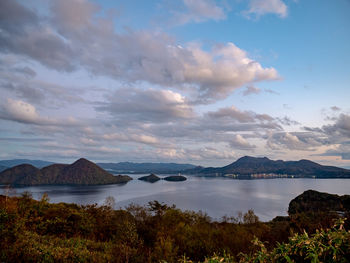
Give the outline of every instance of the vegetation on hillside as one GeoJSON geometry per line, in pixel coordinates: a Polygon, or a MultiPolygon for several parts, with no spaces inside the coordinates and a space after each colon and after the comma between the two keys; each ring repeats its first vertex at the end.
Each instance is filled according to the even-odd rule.
{"type": "Polygon", "coordinates": [[[348,221],[332,230],[316,230],[330,228],[339,215],[333,214],[326,216],[306,213],[285,217],[279,217],[269,222],[260,222],[252,210],[233,217],[224,217],[221,222],[213,222],[206,214],[180,210],[173,206],[169,207],[156,201],[150,202],[146,207],[131,205],[122,210],[113,210],[114,202],[113,198],[107,198],[104,205],[81,205],[62,203],[50,205],[48,196],[44,195],[40,201],[33,200],[28,192],[19,197],[0,196],[0,262],[170,262],[274,262],[299,262],[302,257],[313,262],[320,262],[311,257],[311,252],[324,262],[334,257],[341,262],[348,260],[350,236],[343,228],[348,228],[348,221]]]}
{"type": "MultiPolygon", "coordinates": [[[[247,254],[239,253],[239,263],[265,263],[284,262],[288,263],[297,262],[306,262],[315,263],[322,262],[337,263],[335,262],[343,263],[350,262],[350,231],[346,231],[344,227],[344,220],[340,219],[336,223],[333,228],[324,230],[317,230],[316,233],[310,236],[305,230],[301,235],[297,233],[288,239],[290,240],[285,243],[278,243],[275,248],[269,251],[266,247],[265,244],[256,238],[251,242],[258,247],[258,250],[253,253],[247,254]]],[[[220,256],[214,255],[215,256],[204,259],[204,263],[233,263],[237,262],[234,257],[227,255],[220,256]]],[[[194,262],[184,257],[180,262],[183,263],[192,263],[194,262]]]]}
{"type": "Polygon", "coordinates": [[[23,164],[7,169],[0,173],[0,184],[21,185],[19,186],[27,185],[82,185],[91,185],[110,184],[125,183],[132,179],[131,177],[122,175],[114,176],[92,162],[82,158],[70,165],[60,164],[53,164],[43,168],[39,169],[29,164],[23,164]]]}

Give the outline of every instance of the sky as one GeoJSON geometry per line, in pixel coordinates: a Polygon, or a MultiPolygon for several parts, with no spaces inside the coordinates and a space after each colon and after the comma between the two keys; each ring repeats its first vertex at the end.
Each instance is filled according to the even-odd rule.
{"type": "Polygon", "coordinates": [[[165,162],[188,163],[205,166],[220,166],[228,164],[245,155],[286,160],[308,159],[326,165],[350,167],[350,0],[170,0],[128,1],[114,0],[34,0],[28,1],[0,0],[0,159],[28,158],[70,163],[81,157],[100,162],[165,162]]]}

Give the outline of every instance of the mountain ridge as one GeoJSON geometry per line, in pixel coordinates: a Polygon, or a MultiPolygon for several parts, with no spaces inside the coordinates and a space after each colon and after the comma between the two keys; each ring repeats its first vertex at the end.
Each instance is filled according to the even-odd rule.
{"type": "Polygon", "coordinates": [[[121,175],[115,176],[109,173],[94,163],[82,158],[69,165],[65,164],[52,164],[41,169],[37,168],[30,164],[23,164],[7,169],[0,173],[0,184],[21,185],[28,185],[26,186],[35,185],[95,185],[110,184],[125,183],[133,179],[130,177],[121,175]]]}
{"type": "Polygon", "coordinates": [[[350,170],[332,166],[325,166],[309,160],[303,159],[296,161],[270,160],[268,157],[257,157],[245,156],[240,158],[236,161],[228,165],[221,167],[211,167],[200,169],[185,171],[190,174],[224,176],[227,175],[236,175],[239,177],[248,177],[254,174],[270,174],[291,176],[300,177],[336,178],[350,178],[350,170]]]}
{"type": "MultiPolygon", "coordinates": [[[[170,162],[168,163],[160,163],[144,162],[140,163],[132,162],[98,162],[97,165],[106,170],[117,173],[136,173],[134,174],[143,173],[164,173],[162,174],[170,173],[178,173],[186,170],[195,168],[197,165],[170,162]]],[[[57,164],[55,162],[39,160],[23,159],[12,159],[8,160],[0,160],[0,172],[3,170],[22,164],[30,164],[40,169],[53,164],[57,164]]]]}
{"type": "Polygon", "coordinates": [[[177,173],[182,172],[186,170],[195,168],[196,166],[191,164],[173,163],[150,163],[146,162],[142,163],[126,162],[111,163],[96,163],[101,167],[108,170],[117,172],[128,173],[156,173],[160,174],[173,173],[177,173]]]}
{"type": "Polygon", "coordinates": [[[54,162],[48,161],[39,160],[21,159],[11,159],[7,160],[0,160],[0,165],[10,168],[21,164],[30,164],[40,169],[44,167],[49,165],[54,164],[54,162]]]}
{"type": "MultiPolygon", "coordinates": [[[[239,177],[249,178],[253,174],[269,174],[284,175],[288,177],[306,177],[329,178],[350,178],[350,170],[343,168],[332,166],[327,166],[305,159],[294,161],[272,160],[266,157],[261,157],[243,156],[234,162],[222,167],[207,167],[197,166],[190,164],[166,163],[135,163],[131,162],[107,163],[96,163],[100,168],[108,170],[107,172],[116,174],[121,173],[139,174],[142,173],[177,174],[178,173],[187,174],[209,176],[215,176],[236,175],[239,177]]],[[[17,159],[13,160],[5,160],[6,162],[11,161],[29,161],[29,165],[39,161],[39,164],[52,163],[44,167],[40,170],[44,177],[51,177],[47,180],[51,182],[56,180],[59,173],[64,170],[67,164],[56,164],[49,162],[38,160],[17,159]]]]}

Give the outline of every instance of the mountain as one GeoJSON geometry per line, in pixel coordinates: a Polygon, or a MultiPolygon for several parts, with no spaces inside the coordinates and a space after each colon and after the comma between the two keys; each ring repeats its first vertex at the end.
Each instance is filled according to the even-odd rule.
{"type": "Polygon", "coordinates": [[[37,168],[29,164],[22,164],[17,166],[7,169],[0,173],[0,184],[4,184],[25,185],[31,185],[44,184],[44,179],[40,170],[40,169],[37,168]]]}
{"type": "Polygon", "coordinates": [[[64,164],[53,164],[48,166],[47,166],[41,169],[41,171],[44,177],[47,178],[51,182],[55,182],[56,184],[57,179],[62,173],[64,168],[68,167],[70,165],[64,164]]]}
{"type": "Polygon", "coordinates": [[[39,169],[49,165],[53,164],[53,162],[38,160],[20,159],[14,159],[10,160],[0,160],[0,165],[10,168],[21,164],[29,164],[38,168],[40,168],[39,169]]]}
{"type": "Polygon", "coordinates": [[[55,183],[58,184],[77,184],[81,185],[96,184],[104,184],[121,183],[129,181],[131,178],[127,176],[117,175],[119,176],[114,176],[103,169],[97,165],[85,159],[82,158],[70,165],[62,168],[57,177],[55,183]]]}
{"type": "Polygon", "coordinates": [[[52,184],[57,185],[91,185],[110,184],[125,183],[132,179],[128,176],[121,176],[123,175],[114,176],[92,162],[82,158],[70,165],[62,164],[53,164],[43,168],[39,169],[29,164],[23,164],[7,169],[0,173],[0,184],[25,185],[48,185],[52,184]]]}
{"type": "Polygon", "coordinates": [[[195,168],[196,166],[189,164],[166,163],[143,163],[123,162],[117,163],[98,163],[99,166],[103,168],[112,172],[121,173],[148,173],[169,174],[178,173],[182,172],[186,170],[195,168]]]}
{"type": "Polygon", "coordinates": [[[331,166],[324,166],[314,162],[307,160],[293,161],[271,160],[266,157],[259,158],[247,156],[245,156],[226,166],[217,168],[212,167],[194,170],[189,170],[185,173],[208,175],[212,175],[223,176],[228,174],[232,174],[243,177],[246,176],[250,177],[253,174],[267,174],[286,175],[300,177],[308,177],[329,178],[350,178],[350,170],[331,166]]]}

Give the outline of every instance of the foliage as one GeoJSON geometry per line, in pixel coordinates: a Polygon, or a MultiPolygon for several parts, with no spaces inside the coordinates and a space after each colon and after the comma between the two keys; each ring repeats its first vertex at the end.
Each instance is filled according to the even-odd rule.
{"type": "MultiPolygon", "coordinates": [[[[350,262],[350,231],[346,231],[344,228],[344,219],[339,219],[332,229],[321,230],[317,230],[316,233],[310,236],[306,231],[300,234],[296,234],[289,238],[289,242],[283,243],[277,243],[276,247],[269,251],[266,247],[264,243],[257,238],[253,239],[252,243],[259,248],[258,250],[253,253],[248,254],[240,253],[239,263],[265,263],[284,262],[288,263],[301,262],[308,262],[312,263],[325,262],[331,263],[336,262],[343,263],[350,262]]],[[[205,260],[204,263],[235,262],[235,258],[228,255],[221,256],[214,255],[214,256],[205,260]]],[[[193,262],[185,258],[180,262],[187,263],[193,262]]]]}
{"type": "Polygon", "coordinates": [[[305,230],[302,234],[296,234],[290,238],[288,243],[279,244],[272,251],[268,252],[264,244],[257,239],[253,241],[255,245],[259,246],[260,249],[251,256],[243,255],[240,262],[244,263],[263,262],[308,262],[312,263],[321,262],[350,262],[350,231],[346,231],[343,226],[344,224],[344,219],[340,219],[335,225],[333,229],[321,230],[317,230],[316,233],[310,236],[305,230]]]}
{"type": "MultiPolygon", "coordinates": [[[[145,206],[131,205],[123,210],[114,210],[115,200],[109,196],[103,206],[70,204],[64,203],[50,204],[48,195],[44,194],[40,201],[34,201],[28,192],[19,197],[0,196],[0,262],[169,262],[204,262],[208,263],[223,262],[267,262],[287,262],[285,255],[293,262],[297,262],[301,258],[313,262],[317,259],[327,262],[329,255],[339,262],[349,253],[349,233],[340,228],[314,232],[314,227],[321,223],[317,221],[310,223],[308,214],[287,218],[281,217],[266,223],[259,222],[257,217],[251,209],[246,213],[239,213],[237,217],[226,217],[220,222],[213,221],[205,213],[179,210],[175,207],[154,201],[145,206]],[[308,220],[312,227],[307,228],[307,233],[300,228],[307,225],[308,220]],[[287,242],[292,232],[297,233],[287,242]],[[296,220],[302,219],[302,225],[296,220]],[[250,242],[256,237],[255,243],[250,242]],[[205,258],[209,255],[214,257],[205,258]]],[[[327,226],[327,220],[321,224],[327,226]]]]}

